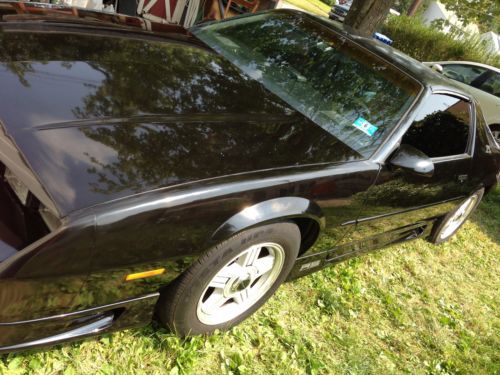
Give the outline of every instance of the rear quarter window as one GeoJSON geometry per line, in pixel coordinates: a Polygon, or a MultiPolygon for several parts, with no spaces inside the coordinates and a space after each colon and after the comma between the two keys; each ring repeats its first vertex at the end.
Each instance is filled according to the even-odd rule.
{"type": "Polygon", "coordinates": [[[420,110],[411,126],[403,138],[403,143],[413,146],[432,158],[458,155],[466,153],[469,141],[471,118],[471,110],[470,103],[461,99],[451,96],[439,94],[435,94],[428,100],[420,110]]]}

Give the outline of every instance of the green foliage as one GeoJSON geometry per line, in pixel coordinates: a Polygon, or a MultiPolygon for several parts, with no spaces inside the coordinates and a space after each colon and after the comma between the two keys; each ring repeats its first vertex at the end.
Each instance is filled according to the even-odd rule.
{"type": "Polygon", "coordinates": [[[410,7],[411,3],[412,5],[413,0],[396,0],[394,3],[393,8],[402,14],[406,14],[406,13],[410,7]]]}
{"type": "Polygon", "coordinates": [[[454,12],[457,16],[459,20],[465,24],[476,23],[484,33],[494,27],[494,31],[498,32],[500,27],[499,23],[500,19],[500,0],[439,0],[445,6],[447,10],[454,12]]]}
{"type": "Polygon", "coordinates": [[[392,39],[394,42],[393,46],[414,58],[421,61],[458,60],[474,61],[500,67],[500,56],[490,53],[478,37],[463,35],[446,34],[440,31],[424,25],[417,17],[399,16],[397,17],[389,17],[382,28],[382,32],[392,39]]]}

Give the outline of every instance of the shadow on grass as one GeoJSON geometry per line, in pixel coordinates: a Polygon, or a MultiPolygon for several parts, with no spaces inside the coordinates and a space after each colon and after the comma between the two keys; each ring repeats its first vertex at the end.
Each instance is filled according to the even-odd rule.
{"type": "Polygon", "coordinates": [[[480,205],[472,217],[472,221],[480,227],[496,244],[500,244],[500,186],[496,185],[489,193],[485,195],[480,205]]]}

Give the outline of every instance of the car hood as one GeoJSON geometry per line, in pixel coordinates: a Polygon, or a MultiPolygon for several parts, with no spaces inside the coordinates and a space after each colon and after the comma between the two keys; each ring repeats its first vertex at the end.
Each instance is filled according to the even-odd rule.
{"type": "Polygon", "coordinates": [[[304,164],[353,160],[361,156],[291,108],[256,82],[245,76],[235,67],[196,40],[177,39],[171,35],[161,41],[150,40],[142,34],[128,32],[102,33],[97,29],[90,30],[73,27],[70,31],[40,30],[33,32],[18,30],[0,31],[0,120],[54,201],[62,215],[92,205],[161,187],[232,174],[304,164]]]}

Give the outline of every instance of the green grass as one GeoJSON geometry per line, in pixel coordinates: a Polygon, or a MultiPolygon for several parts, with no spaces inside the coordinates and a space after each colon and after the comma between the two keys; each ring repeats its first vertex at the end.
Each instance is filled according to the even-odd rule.
{"type": "Polygon", "coordinates": [[[290,4],[305,11],[322,16],[328,16],[328,12],[330,11],[331,6],[328,5],[319,0],[284,0],[285,2],[290,4]]]}
{"type": "Polygon", "coordinates": [[[313,374],[332,373],[347,374],[400,373],[423,374],[494,374],[500,372],[499,297],[500,191],[498,187],[482,204],[472,219],[450,242],[437,246],[419,240],[358,258],[284,285],[272,299],[254,316],[229,332],[182,340],[156,327],[125,331],[108,335],[96,340],[76,343],[35,353],[13,354],[0,357],[0,374],[116,374],[213,373],[258,374],[276,373],[289,374],[313,374]]]}

